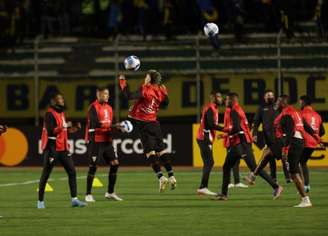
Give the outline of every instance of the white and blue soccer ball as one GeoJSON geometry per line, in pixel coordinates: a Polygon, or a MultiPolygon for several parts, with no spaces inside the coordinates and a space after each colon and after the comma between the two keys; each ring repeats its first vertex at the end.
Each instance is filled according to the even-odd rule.
{"type": "Polygon", "coordinates": [[[215,36],[214,35],[219,33],[219,27],[214,23],[206,23],[204,27],[204,32],[207,37],[211,36],[215,36]]]}
{"type": "Polygon", "coordinates": [[[126,57],[124,61],[124,66],[126,70],[133,70],[135,71],[139,69],[140,67],[140,60],[137,56],[133,55],[126,57]]]}
{"type": "Polygon", "coordinates": [[[123,132],[130,133],[133,131],[133,127],[132,123],[128,120],[123,120],[125,121],[120,122],[120,126],[121,126],[123,132]]]}

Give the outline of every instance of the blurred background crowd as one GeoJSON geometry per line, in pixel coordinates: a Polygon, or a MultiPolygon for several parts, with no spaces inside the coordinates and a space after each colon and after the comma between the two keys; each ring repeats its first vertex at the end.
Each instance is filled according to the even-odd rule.
{"type": "Polygon", "coordinates": [[[218,23],[222,31],[234,33],[237,39],[241,39],[246,32],[277,32],[281,29],[284,29],[288,37],[293,37],[294,33],[303,30],[297,23],[311,20],[317,25],[319,37],[327,38],[328,18],[328,0],[68,0],[0,0],[0,40],[2,47],[23,42],[25,38],[32,38],[40,34],[46,37],[74,35],[80,36],[103,37],[114,36],[118,34],[137,34],[145,37],[149,36],[164,35],[169,38],[179,34],[190,34],[197,33],[205,22],[209,21],[218,23]]]}

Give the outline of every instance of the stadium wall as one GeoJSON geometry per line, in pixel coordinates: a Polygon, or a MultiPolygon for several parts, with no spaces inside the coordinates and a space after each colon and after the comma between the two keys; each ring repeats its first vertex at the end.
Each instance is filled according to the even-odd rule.
{"type": "MultiPolygon", "coordinates": [[[[265,89],[272,89],[277,92],[277,84],[276,73],[267,73],[227,74],[203,75],[201,79],[201,103],[207,102],[209,92],[215,88],[225,93],[232,91],[237,92],[240,96],[240,102],[247,113],[254,113],[259,105],[265,89]]],[[[97,86],[108,86],[111,93],[111,104],[115,104],[114,83],[114,78],[109,79],[99,78],[82,80],[77,78],[72,79],[44,78],[40,78],[40,98],[39,102],[40,116],[42,117],[49,102],[49,94],[54,91],[59,91],[63,93],[66,99],[66,103],[67,107],[66,114],[69,118],[79,119],[84,118],[88,106],[94,98],[97,86]]],[[[33,118],[35,113],[34,90],[34,82],[32,78],[11,78],[9,79],[1,79],[0,88],[0,93],[4,95],[3,100],[0,104],[0,113],[2,119],[11,118],[33,118]]],[[[297,103],[299,96],[306,94],[313,98],[314,105],[318,111],[323,112],[328,111],[328,73],[284,73],[283,91],[290,96],[292,103],[297,103]]],[[[164,82],[168,89],[171,102],[167,109],[162,109],[159,114],[159,117],[167,117],[192,116],[197,114],[197,89],[195,76],[189,75],[164,75],[164,82]]],[[[138,79],[128,79],[131,89],[137,89],[143,79],[139,76],[138,79]]],[[[129,104],[127,102],[121,101],[120,117],[126,117],[129,104]]]]}
{"type": "MultiPolygon", "coordinates": [[[[32,126],[9,128],[7,133],[0,136],[0,165],[7,166],[42,166],[42,161],[40,145],[41,128],[37,128],[32,126]]],[[[186,124],[184,125],[163,125],[162,128],[164,135],[164,141],[167,146],[167,150],[173,154],[174,158],[174,164],[178,166],[187,166],[202,167],[202,162],[198,146],[196,142],[196,135],[199,124],[192,125],[186,124]]],[[[118,152],[121,165],[126,166],[143,166],[148,165],[147,161],[142,152],[142,147],[138,137],[134,132],[131,134],[115,134],[113,144],[118,152]]],[[[84,132],[82,130],[70,136],[70,152],[74,161],[77,166],[85,166],[88,164],[87,153],[87,147],[84,138],[84,132]]],[[[310,166],[323,167],[328,167],[328,149],[315,151],[309,163],[310,166]]],[[[226,155],[226,151],[223,147],[222,140],[215,140],[213,146],[215,166],[222,167],[226,155]]],[[[258,143],[253,145],[256,159],[259,160],[264,144],[260,133],[258,143]]],[[[324,141],[328,143],[328,133],[324,137],[324,141]]],[[[326,130],[328,130],[328,123],[325,123],[326,130]]],[[[101,161],[100,165],[106,164],[101,161]]]]}
{"type": "MultiPolygon", "coordinates": [[[[30,127],[21,127],[9,128],[7,132],[0,137],[0,165],[7,166],[41,166],[43,161],[41,155],[40,144],[41,128],[29,126],[30,127]]],[[[167,147],[167,151],[174,154],[175,158],[175,165],[186,166],[192,166],[192,132],[191,125],[163,125],[162,128],[163,129],[164,141],[167,147]]],[[[136,133],[132,132],[131,134],[124,134],[120,133],[114,134],[113,144],[118,153],[121,165],[126,166],[141,166],[148,165],[147,161],[143,153],[141,142],[136,133]]],[[[70,135],[69,140],[70,148],[70,152],[74,161],[77,166],[84,166],[88,165],[87,150],[87,146],[84,139],[84,130],[81,130],[74,134],[70,135]]],[[[104,165],[105,163],[101,161],[100,165],[104,165]]]]}
{"type": "MultiPolygon", "coordinates": [[[[323,150],[317,149],[312,155],[311,159],[308,161],[308,165],[314,167],[328,167],[328,151],[326,148],[323,150]]],[[[225,159],[226,154],[226,150],[223,146],[223,141],[221,138],[220,140],[216,139],[213,145],[213,153],[215,164],[214,166],[218,167],[222,167],[225,159]]],[[[196,141],[197,131],[200,124],[194,124],[193,127],[193,167],[202,167],[203,163],[200,155],[200,151],[198,145],[196,141]]],[[[255,157],[257,162],[260,160],[262,153],[261,149],[264,147],[263,136],[264,135],[260,134],[260,139],[259,143],[253,144],[253,148],[255,157]]],[[[327,131],[323,138],[324,142],[328,142],[328,134],[327,131]]],[[[328,123],[324,123],[325,130],[328,130],[328,123]]],[[[241,166],[246,166],[242,160],[241,166]]],[[[281,162],[279,161],[277,166],[281,166],[281,162]]]]}

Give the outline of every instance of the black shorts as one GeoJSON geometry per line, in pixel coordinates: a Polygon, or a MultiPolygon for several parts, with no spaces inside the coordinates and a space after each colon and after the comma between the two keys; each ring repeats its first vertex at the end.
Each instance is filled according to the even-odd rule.
{"type": "Polygon", "coordinates": [[[146,154],[152,151],[158,152],[163,151],[166,147],[163,141],[163,137],[161,129],[159,122],[149,122],[141,121],[133,119],[130,119],[134,127],[140,134],[141,142],[143,146],[144,152],[146,154]]]}
{"type": "Polygon", "coordinates": [[[97,164],[100,158],[103,158],[107,164],[110,164],[111,161],[119,159],[118,158],[117,153],[113,146],[111,142],[90,142],[88,145],[88,150],[89,164],[97,164]]]}
{"type": "Polygon", "coordinates": [[[289,172],[292,174],[299,173],[299,167],[300,161],[304,148],[304,139],[292,138],[289,149],[288,154],[289,172]]]}
{"type": "Polygon", "coordinates": [[[303,164],[306,164],[309,159],[310,159],[312,155],[315,150],[315,148],[311,148],[305,147],[307,148],[304,148],[301,158],[300,162],[303,164]]]}
{"type": "Polygon", "coordinates": [[[275,142],[268,146],[273,155],[275,159],[280,160],[282,156],[283,141],[282,139],[279,139],[275,140],[275,142]]]}

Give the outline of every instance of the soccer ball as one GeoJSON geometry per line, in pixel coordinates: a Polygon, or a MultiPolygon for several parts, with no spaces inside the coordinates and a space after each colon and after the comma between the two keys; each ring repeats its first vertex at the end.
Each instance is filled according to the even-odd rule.
{"type": "Polygon", "coordinates": [[[120,122],[120,126],[122,127],[122,131],[127,133],[131,133],[133,131],[133,127],[132,123],[128,120],[123,120],[125,121],[120,122]]]}
{"type": "Polygon", "coordinates": [[[138,57],[133,55],[126,57],[124,61],[124,66],[126,70],[133,70],[135,71],[139,69],[140,67],[140,61],[138,57]]]}
{"type": "Polygon", "coordinates": [[[206,23],[204,27],[204,32],[207,37],[212,36],[219,33],[219,29],[217,25],[214,23],[206,23]]]}

